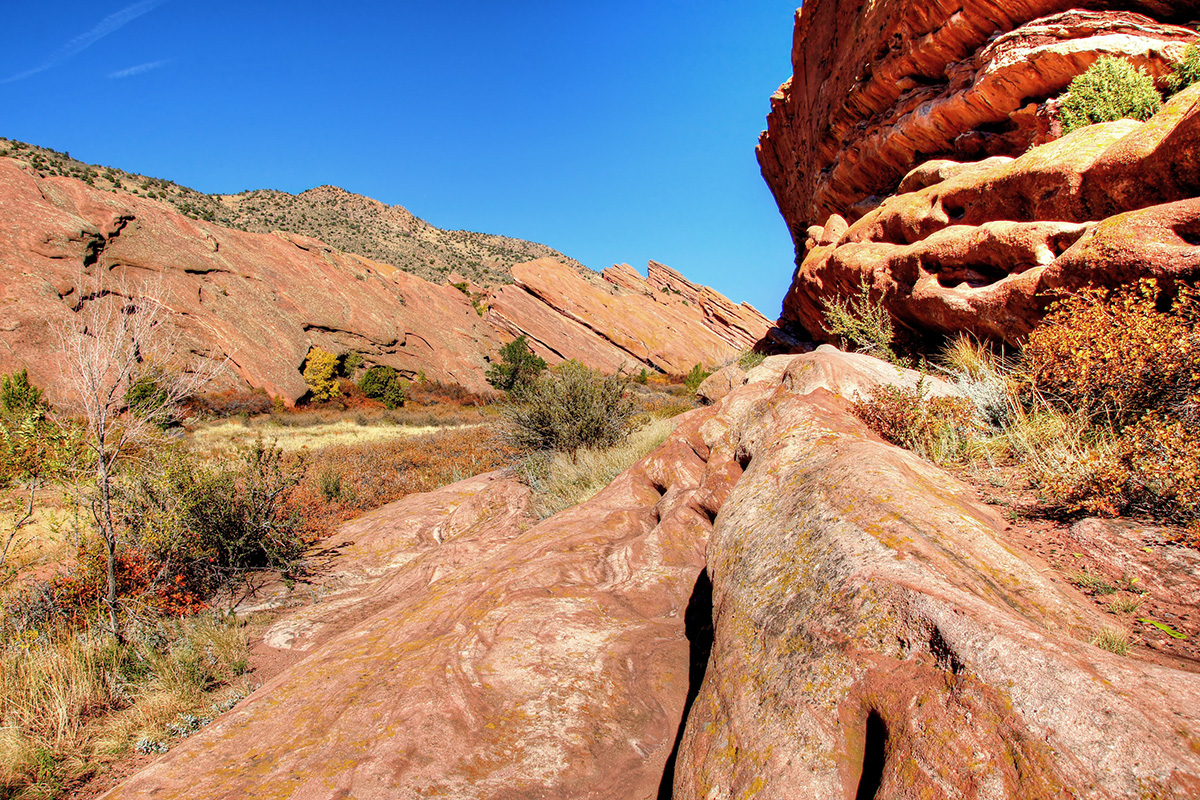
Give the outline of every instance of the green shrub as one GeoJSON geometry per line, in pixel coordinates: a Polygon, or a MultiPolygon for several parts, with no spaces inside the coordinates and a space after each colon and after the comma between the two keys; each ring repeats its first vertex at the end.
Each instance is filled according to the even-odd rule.
{"type": "Polygon", "coordinates": [[[359,387],[367,397],[380,400],[390,409],[401,407],[407,398],[409,383],[401,378],[395,369],[384,365],[377,365],[368,369],[359,382],[359,387]]]}
{"type": "Polygon", "coordinates": [[[22,370],[0,377],[0,412],[6,414],[22,414],[43,404],[43,392],[31,383],[26,370],[22,370]]]}
{"type": "Polygon", "coordinates": [[[344,377],[353,379],[357,372],[363,368],[364,364],[364,358],[360,353],[354,352],[348,352],[341,357],[339,373],[344,377]]]}
{"type": "Polygon", "coordinates": [[[684,384],[689,392],[695,392],[703,381],[712,374],[711,371],[705,370],[701,364],[697,363],[693,367],[685,377],[684,384]]]}
{"type": "Polygon", "coordinates": [[[1194,42],[1189,44],[1184,53],[1183,60],[1174,64],[1167,83],[1169,93],[1174,94],[1200,81],[1200,43],[1194,42]]]}
{"type": "Polygon", "coordinates": [[[753,351],[755,350],[745,350],[740,353],[737,362],[738,366],[742,369],[748,371],[762,364],[766,357],[764,353],[753,351]]]}
{"type": "Polygon", "coordinates": [[[642,368],[638,374],[634,378],[635,382],[641,385],[646,385],[649,380],[649,374],[647,368],[642,368]]]}
{"type": "Polygon", "coordinates": [[[901,361],[892,348],[894,330],[890,314],[884,306],[881,299],[872,299],[868,280],[863,276],[858,294],[847,298],[836,297],[822,301],[826,329],[839,339],[843,348],[852,347],[857,351],[881,358],[900,365],[901,361]]]}
{"type": "Polygon", "coordinates": [[[628,392],[628,378],[620,376],[604,376],[575,361],[568,361],[539,377],[520,392],[513,395],[501,411],[503,420],[502,435],[507,443],[519,451],[556,451],[572,453],[581,448],[610,446],[624,439],[636,426],[637,406],[628,392]]]}
{"type": "Polygon", "coordinates": [[[306,522],[290,499],[307,470],[303,457],[287,454],[259,438],[236,458],[207,464],[179,447],[163,451],[125,487],[124,524],[131,534],[131,543],[152,558],[160,577],[196,594],[202,601],[223,588],[240,584],[254,571],[273,568],[288,576],[299,570],[302,553],[309,537],[306,522]]]}
{"type": "Polygon", "coordinates": [[[521,391],[535,382],[538,377],[545,371],[547,366],[544,360],[532,353],[528,346],[526,336],[523,334],[499,349],[500,362],[492,364],[486,372],[486,381],[495,388],[510,394],[521,391]]]}
{"type": "Polygon", "coordinates": [[[340,395],[340,389],[337,382],[338,366],[338,360],[335,355],[320,348],[313,347],[310,351],[306,359],[303,371],[303,378],[311,390],[313,399],[319,401],[329,400],[340,395]]]}
{"type": "Polygon", "coordinates": [[[1067,134],[1087,125],[1124,119],[1147,120],[1161,108],[1162,100],[1149,76],[1124,59],[1102,56],[1085,72],[1074,79],[1063,97],[1060,111],[1063,133],[1067,134]]]}

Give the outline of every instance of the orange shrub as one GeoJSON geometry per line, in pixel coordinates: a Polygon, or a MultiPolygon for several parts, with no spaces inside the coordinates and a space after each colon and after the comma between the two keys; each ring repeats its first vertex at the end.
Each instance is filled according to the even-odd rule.
{"type": "Polygon", "coordinates": [[[881,384],[875,388],[867,398],[855,397],[854,412],[873,430],[892,443],[913,450],[923,456],[939,462],[956,460],[966,439],[978,428],[973,404],[965,398],[949,397],[925,397],[923,386],[909,389],[889,384],[881,384]]]}
{"type": "Polygon", "coordinates": [[[1195,290],[1182,286],[1166,312],[1158,310],[1163,300],[1155,281],[1149,280],[1107,292],[1093,288],[1054,302],[1042,325],[1032,332],[1022,354],[1026,381],[1043,396],[1060,401],[1066,408],[1105,416],[1117,429],[1139,420],[1146,411],[1156,410],[1173,414],[1188,404],[1194,410],[1200,389],[1200,338],[1195,329],[1200,320],[1200,301],[1195,290]]]}
{"type": "Polygon", "coordinates": [[[1111,452],[1094,453],[1077,476],[1049,480],[1043,488],[1052,498],[1071,511],[1084,511],[1109,517],[1130,512],[1146,513],[1166,520],[1185,521],[1200,517],[1200,431],[1178,419],[1166,418],[1150,411],[1141,421],[1127,427],[1111,452]]]}
{"type": "Polygon", "coordinates": [[[1050,499],[1067,510],[1112,515],[1134,511],[1177,522],[1200,517],[1200,334],[1200,296],[1193,287],[1180,286],[1172,299],[1160,291],[1156,281],[1148,280],[1110,291],[1088,290],[1055,302],[1043,324],[1032,333],[1023,354],[1026,383],[1031,390],[1089,416],[1097,437],[1118,434],[1113,447],[1094,449],[1074,469],[1045,478],[1042,489],[1050,499]]]}

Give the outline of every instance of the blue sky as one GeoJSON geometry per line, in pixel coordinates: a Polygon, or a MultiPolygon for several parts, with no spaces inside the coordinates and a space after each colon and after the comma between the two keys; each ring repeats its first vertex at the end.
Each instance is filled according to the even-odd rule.
{"type": "Polygon", "coordinates": [[[641,268],[652,258],[776,317],[793,268],[791,239],[758,170],[753,151],[774,91],[788,75],[794,0],[659,2],[341,2],[214,0],[90,0],[86,2],[6,0],[8,23],[0,37],[0,135],[71,152],[78,159],[170,179],[209,193],[269,187],[294,192],[329,183],[407,208],[438,227],[499,233],[544,242],[598,270],[620,260],[641,268]]]}

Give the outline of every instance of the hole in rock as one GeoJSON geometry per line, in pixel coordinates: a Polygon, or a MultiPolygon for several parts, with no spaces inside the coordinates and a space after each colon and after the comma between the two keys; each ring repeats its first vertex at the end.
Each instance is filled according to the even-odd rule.
{"type": "Polygon", "coordinates": [[[685,613],[685,631],[689,644],[689,685],[682,716],[672,750],[665,765],[657,796],[658,800],[671,800],[673,793],[674,772],[679,749],[690,712],[704,679],[713,644],[714,632],[712,613],[712,583],[705,568],[698,576],[685,613]]]}
{"type": "Polygon", "coordinates": [[[866,726],[863,765],[862,772],[855,800],[873,800],[877,795],[881,785],[885,766],[888,735],[887,726],[877,711],[873,710],[868,715],[866,726]]]}
{"type": "Polygon", "coordinates": [[[743,472],[747,469],[752,459],[752,455],[747,451],[739,449],[736,455],[736,460],[743,472]]]}
{"type": "Polygon", "coordinates": [[[929,639],[929,646],[930,652],[935,658],[940,668],[947,670],[957,675],[963,672],[964,666],[953,649],[945,639],[938,628],[934,627],[929,639]]]}
{"type": "Polygon", "coordinates": [[[965,282],[970,288],[978,288],[994,284],[1007,277],[1007,273],[999,268],[984,264],[978,264],[967,267],[956,267],[940,270],[937,275],[938,284],[945,288],[955,288],[965,282]]]}
{"type": "Polygon", "coordinates": [[[943,210],[947,217],[951,221],[961,221],[965,215],[965,207],[959,204],[943,201],[943,210]]]}
{"type": "Polygon", "coordinates": [[[1179,224],[1174,227],[1174,231],[1177,236],[1186,243],[1191,246],[1200,246],[1200,220],[1190,220],[1179,224]]]}

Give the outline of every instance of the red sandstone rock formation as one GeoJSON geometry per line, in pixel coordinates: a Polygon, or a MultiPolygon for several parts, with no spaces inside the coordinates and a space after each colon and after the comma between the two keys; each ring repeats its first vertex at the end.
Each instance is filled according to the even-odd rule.
{"type": "Polygon", "coordinates": [[[965,331],[1018,344],[1039,320],[1052,294],[1092,285],[1116,285],[1147,277],[1172,280],[1200,278],[1200,117],[1200,85],[1179,94],[1150,122],[1123,121],[1089,126],[1012,159],[992,158],[973,166],[938,164],[938,174],[912,181],[913,190],[889,198],[848,228],[833,217],[825,229],[806,244],[807,252],[784,303],[784,316],[817,335],[824,334],[822,299],[855,290],[861,281],[868,281],[896,319],[917,331],[965,331]]]}
{"type": "Polygon", "coordinates": [[[800,264],[782,317],[825,339],[820,302],[869,282],[899,322],[920,331],[966,331],[1016,342],[1044,313],[1043,292],[1145,276],[1200,278],[1189,252],[1193,211],[1171,203],[1197,198],[1197,93],[1187,91],[1147,124],[1125,122],[1079,131],[1059,144],[1051,100],[1102,54],[1127,58],[1161,79],[1196,33],[1172,23],[1197,16],[1196,3],[1091,3],[1085,11],[1047,0],[908,3],[813,0],[798,14],[793,52],[794,75],[776,94],[758,152],[762,171],[795,238],[800,264]]]}
{"type": "Polygon", "coordinates": [[[506,340],[526,332],[538,353],[553,363],[570,357],[606,370],[645,365],[683,374],[695,363],[719,364],[764,336],[771,323],[747,305],[736,306],[712,290],[673,279],[696,293],[694,302],[623,288],[546,258],[514,269],[519,284],[495,289],[484,299],[491,308],[482,319],[468,296],[452,286],[435,285],[383,263],[336,250],[319,241],[294,234],[252,234],[186,218],[166,204],[137,197],[104,193],[68,177],[42,178],[14,160],[0,158],[0,372],[27,366],[36,381],[55,390],[59,378],[52,327],[85,301],[101,272],[112,289],[122,275],[135,285],[148,278],[159,281],[188,347],[203,357],[230,360],[229,381],[262,388],[292,403],[307,391],[299,370],[311,347],[363,353],[369,363],[386,364],[406,373],[486,392],[486,361],[506,340]]]}
{"type": "MultiPolygon", "coordinates": [[[[524,489],[494,473],[400,501],[343,527],[319,603],[285,613],[266,635],[270,646],[300,651],[301,658],[239,706],[112,791],[108,798],[348,797],[549,798],[654,798],[664,776],[678,798],[744,797],[1049,798],[1192,797],[1200,788],[1200,674],[1107,652],[1087,643],[1104,618],[1084,599],[1006,537],[1007,522],[941,470],[869,434],[841,396],[887,381],[916,383],[919,374],[824,347],[811,355],[770,357],[718,404],[686,415],[666,444],[585,504],[536,523],[524,489]]],[[[1174,591],[1196,593],[1200,576],[1184,574],[1174,591]]]]}

